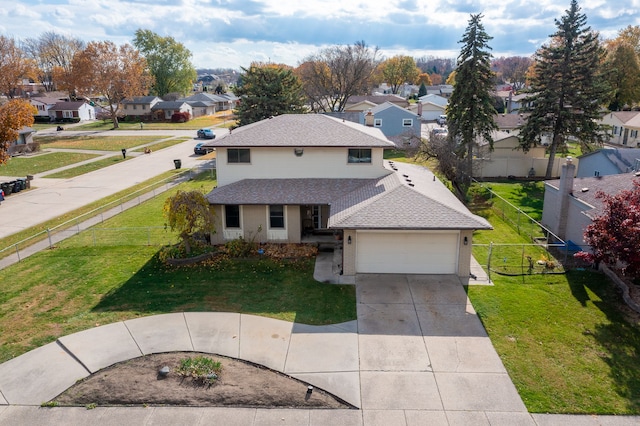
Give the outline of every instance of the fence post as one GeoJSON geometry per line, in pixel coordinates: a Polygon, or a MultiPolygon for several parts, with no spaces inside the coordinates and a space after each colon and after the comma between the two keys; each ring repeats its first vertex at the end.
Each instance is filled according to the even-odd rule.
{"type": "Polygon", "coordinates": [[[16,252],[18,260],[19,261],[21,260],[20,257],[19,251],[18,244],[15,245],[16,251],[16,252]]]}
{"type": "Polygon", "coordinates": [[[52,243],[50,229],[48,228],[46,229],[49,243],[49,247],[51,250],[52,246],[52,243]]]}
{"type": "Polygon", "coordinates": [[[488,279],[490,283],[491,281],[491,265],[492,247],[493,242],[490,242],[489,247],[489,249],[487,261],[487,269],[488,279]]]}

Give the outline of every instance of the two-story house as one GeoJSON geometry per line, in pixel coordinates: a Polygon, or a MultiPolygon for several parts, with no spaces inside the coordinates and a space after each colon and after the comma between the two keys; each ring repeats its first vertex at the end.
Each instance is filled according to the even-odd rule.
{"type": "Polygon", "coordinates": [[[368,110],[361,112],[359,122],[366,126],[379,128],[386,137],[396,144],[397,147],[416,147],[420,144],[421,130],[421,117],[414,112],[396,105],[390,102],[386,102],[368,110]]]}
{"type": "Polygon", "coordinates": [[[640,111],[620,111],[616,112],[611,112],[603,116],[601,120],[601,124],[608,126],[607,134],[608,138],[607,142],[611,144],[635,148],[640,146],[640,139],[639,135],[640,125],[640,111]]]}
{"type": "Polygon", "coordinates": [[[152,119],[152,108],[157,104],[163,100],[156,96],[139,96],[121,101],[123,114],[130,119],[137,119],[147,121],[152,119]]]}
{"type": "Polygon", "coordinates": [[[305,234],[319,230],[333,231],[342,237],[342,273],[347,276],[364,273],[456,274],[461,277],[469,278],[472,234],[474,230],[492,228],[486,220],[473,214],[427,169],[413,165],[390,162],[383,159],[383,150],[395,147],[378,129],[318,114],[279,115],[238,129],[207,144],[217,150],[218,187],[206,195],[217,216],[215,243],[221,243],[238,238],[253,239],[257,242],[278,242],[301,243],[305,234]]]}

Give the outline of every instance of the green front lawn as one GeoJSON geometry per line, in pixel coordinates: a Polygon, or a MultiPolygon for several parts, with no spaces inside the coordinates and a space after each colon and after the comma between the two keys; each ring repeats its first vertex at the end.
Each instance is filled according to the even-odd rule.
{"type": "MultiPolygon", "coordinates": [[[[118,130],[196,130],[200,128],[220,125],[228,127],[229,123],[234,123],[235,119],[229,111],[217,113],[214,115],[194,118],[185,123],[159,122],[144,122],[142,128],[139,121],[132,122],[120,121],[118,130]]],[[[110,121],[103,121],[101,120],[76,126],[68,130],[91,130],[104,131],[113,129],[113,123],[110,121]]]]}
{"type": "Polygon", "coordinates": [[[72,137],[42,137],[35,140],[40,143],[42,149],[53,148],[80,149],[89,150],[112,151],[119,151],[123,148],[127,149],[141,145],[148,144],[158,140],[169,138],[172,136],[102,136],[98,137],[82,136],[76,136],[72,137]]]}
{"type": "Polygon", "coordinates": [[[45,153],[29,156],[12,157],[6,164],[0,165],[0,176],[10,176],[23,177],[51,170],[100,156],[97,154],[73,153],[67,152],[57,152],[55,153],[45,153]]]}

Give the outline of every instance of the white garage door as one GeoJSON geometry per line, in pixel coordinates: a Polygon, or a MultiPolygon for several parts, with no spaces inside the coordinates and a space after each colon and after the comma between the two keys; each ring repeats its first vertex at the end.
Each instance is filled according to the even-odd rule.
{"type": "Polygon", "coordinates": [[[357,273],[402,273],[425,274],[453,274],[457,273],[459,233],[425,232],[421,233],[411,232],[371,232],[359,231],[357,235],[356,269],[357,273]]]}

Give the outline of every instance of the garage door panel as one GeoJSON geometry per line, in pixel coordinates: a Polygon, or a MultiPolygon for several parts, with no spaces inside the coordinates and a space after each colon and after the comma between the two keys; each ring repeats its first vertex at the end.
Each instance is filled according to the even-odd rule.
{"type": "Polygon", "coordinates": [[[457,272],[458,246],[459,237],[458,233],[397,233],[372,232],[357,232],[356,269],[358,273],[404,273],[427,274],[448,274],[457,272]]]}

